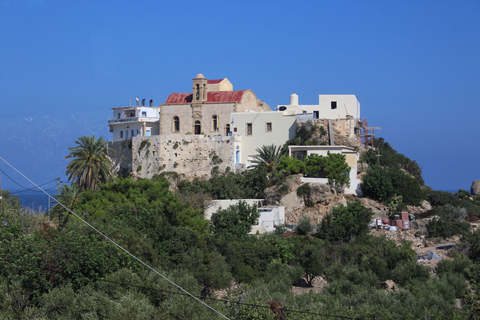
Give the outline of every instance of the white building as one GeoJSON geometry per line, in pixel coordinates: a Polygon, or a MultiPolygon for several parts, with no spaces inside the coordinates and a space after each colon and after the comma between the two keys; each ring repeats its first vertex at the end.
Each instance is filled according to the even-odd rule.
{"type": "Polygon", "coordinates": [[[159,133],[160,107],[136,106],[132,106],[128,107],[123,107],[113,108],[113,118],[107,122],[113,135],[113,140],[125,139],[138,136],[145,136],[158,135],[159,133]]]}
{"type": "Polygon", "coordinates": [[[302,114],[307,113],[312,114],[314,119],[338,119],[353,118],[358,121],[360,118],[360,104],[355,95],[319,95],[319,105],[299,105],[299,98],[297,94],[293,93],[290,97],[290,105],[281,105],[277,106],[277,110],[297,114],[302,114]]]}
{"type": "MultiPolygon", "coordinates": [[[[357,166],[359,158],[359,153],[354,148],[343,146],[289,146],[289,156],[303,161],[308,155],[315,154],[322,156],[327,157],[329,152],[333,154],[340,154],[345,155],[346,162],[350,167],[349,175],[350,181],[350,186],[346,188],[343,193],[361,196],[361,179],[357,179],[357,166]]],[[[321,183],[328,184],[328,178],[321,178],[303,177],[302,180],[305,183],[311,182],[312,183],[321,183]]]]}
{"type": "Polygon", "coordinates": [[[240,201],[244,201],[249,205],[256,205],[260,215],[256,225],[252,226],[252,229],[249,234],[256,234],[257,232],[260,234],[266,233],[274,231],[276,226],[284,225],[285,221],[285,206],[262,206],[264,199],[240,199],[238,200],[209,200],[205,202],[204,218],[207,220],[211,220],[211,216],[218,211],[222,209],[226,209],[230,206],[238,204],[240,201]]]}
{"type": "Polygon", "coordinates": [[[282,112],[272,111],[268,112],[251,112],[231,113],[232,134],[235,138],[234,146],[235,150],[235,155],[234,159],[236,164],[244,164],[247,168],[250,164],[251,157],[257,154],[256,149],[266,145],[274,145],[280,147],[284,145],[286,141],[294,137],[297,126],[297,116],[294,114],[286,114],[282,112]]]}

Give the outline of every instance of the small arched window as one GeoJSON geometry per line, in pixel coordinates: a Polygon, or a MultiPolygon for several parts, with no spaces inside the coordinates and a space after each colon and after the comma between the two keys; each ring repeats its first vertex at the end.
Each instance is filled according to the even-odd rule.
{"type": "Polygon", "coordinates": [[[196,84],[196,100],[200,100],[200,95],[199,84],[196,84]]]}
{"type": "Polygon", "coordinates": [[[180,121],[178,116],[175,116],[173,119],[173,132],[179,132],[180,130],[180,121]]]}
{"type": "Polygon", "coordinates": [[[218,131],[218,117],[219,116],[216,115],[212,116],[212,131],[218,131]]]}

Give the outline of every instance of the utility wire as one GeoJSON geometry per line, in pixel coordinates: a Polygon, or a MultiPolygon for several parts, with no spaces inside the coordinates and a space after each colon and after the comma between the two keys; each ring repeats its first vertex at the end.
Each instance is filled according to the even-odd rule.
{"type": "MultiPolygon", "coordinates": [[[[30,188],[32,189],[20,190],[22,191],[11,192],[12,196],[14,194],[16,194],[28,191],[39,192],[43,192],[41,191],[32,190],[36,188],[30,188]]],[[[49,191],[58,187],[55,184],[54,186],[50,188],[45,190],[45,191],[49,191]]]]}
{"type": "MultiPolygon", "coordinates": [[[[6,177],[19,186],[25,189],[25,190],[19,192],[21,192],[36,189],[38,187],[30,188],[25,187],[17,182],[9,176],[2,170],[0,168],[0,172],[2,172],[6,177]]],[[[56,179],[54,179],[39,186],[41,186],[45,185],[54,181],[56,181],[56,179]]],[[[42,191],[38,191],[34,190],[36,192],[40,192],[42,191]]]]}
{"type": "MultiPolygon", "coordinates": [[[[141,264],[152,271],[160,276],[165,280],[182,291],[187,295],[191,297],[207,307],[218,314],[224,318],[229,320],[229,318],[224,315],[195,296],[187,291],[183,288],[172,281],[155,269],[144,262],[124,248],[104,234],[89,223],[83,219],[60,202],[56,202],[60,205],[81,221],[113,244],[118,248],[136,260],[141,264]]],[[[4,159],[1,156],[0,159],[27,180],[41,190],[52,199],[56,200],[50,195],[27,177],[4,159]]]]}

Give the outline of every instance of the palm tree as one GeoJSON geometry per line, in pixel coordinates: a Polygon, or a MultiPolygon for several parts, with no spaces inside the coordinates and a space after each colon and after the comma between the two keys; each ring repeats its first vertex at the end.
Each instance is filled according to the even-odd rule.
{"type": "Polygon", "coordinates": [[[106,142],[101,136],[97,141],[95,138],[95,134],[91,137],[83,136],[74,142],[79,146],[69,148],[70,154],[65,157],[65,159],[74,158],[67,166],[66,171],[69,180],[78,184],[83,189],[93,189],[97,188],[100,182],[105,182],[113,176],[112,170],[113,164],[107,154],[106,142]]]}
{"type": "Polygon", "coordinates": [[[76,209],[79,202],[80,196],[82,192],[80,188],[77,184],[74,183],[70,186],[64,184],[61,188],[61,194],[56,197],[58,202],[52,209],[50,214],[54,217],[58,217],[59,223],[62,228],[67,224],[69,216],[69,211],[75,212],[76,209]]]}
{"type": "Polygon", "coordinates": [[[286,155],[286,148],[278,147],[273,144],[265,147],[265,145],[260,148],[256,149],[257,154],[252,157],[254,158],[251,162],[254,164],[250,167],[258,168],[259,167],[266,167],[267,171],[272,171],[277,166],[280,161],[282,157],[286,155]]]}

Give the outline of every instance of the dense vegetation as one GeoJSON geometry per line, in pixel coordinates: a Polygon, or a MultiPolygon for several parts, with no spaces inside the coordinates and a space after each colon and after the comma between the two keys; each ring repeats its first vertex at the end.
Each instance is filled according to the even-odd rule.
{"type": "MultiPolygon", "coordinates": [[[[263,236],[248,236],[249,227],[257,217],[254,208],[242,204],[219,211],[208,225],[202,218],[201,211],[193,208],[168,190],[168,184],[165,178],[138,181],[118,179],[82,193],[75,210],[90,223],[128,250],[194,294],[205,297],[208,304],[231,319],[275,319],[268,306],[271,301],[285,305],[284,316],[297,319],[312,319],[313,315],[294,311],[306,311],[321,314],[369,318],[379,314],[386,319],[450,318],[473,315],[478,297],[468,289],[466,279],[476,288],[480,258],[480,233],[473,234],[465,245],[471,248],[452,263],[446,261],[438,265],[439,277],[432,276],[428,269],[415,263],[416,254],[406,242],[399,246],[383,237],[369,236],[367,226],[372,214],[357,202],[338,207],[315,229],[305,220],[302,231],[290,236],[281,231],[263,236]],[[328,282],[326,289],[314,294],[293,295],[289,289],[304,276],[308,287],[321,274],[328,282]],[[223,298],[233,302],[227,304],[210,299],[212,290],[228,287],[234,280],[242,285],[223,298]],[[391,278],[401,289],[390,293],[385,293],[381,284],[391,278]],[[462,299],[463,310],[455,309],[455,298],[462,299]]],[[[64,225],[57,228],[43,228],[41,221],[46,217],[23,214],[16,198],[4,193],[3,212],[4,227],[0,229],[0,313],[2,318],[82,319],[87,318],[177,319],[181,318],[216,319],[221,317],[201,304],[184,295],[160,277],[151,272],[72,216],[64,225]]]]}
{"type": "MultiPolygon", "coordinates": [[[[389,160],[377,167],[372,164],[368,175],[371,180],[372,196],[401,208],[400,203],[414,204],[426,197],[435,208],[429,214],[439,215],[428,226],[430,236],[441,237],[462,233],[462,243],[452,260],[442,260],[433,272],[416,262],[416,254],[406,240],[399,245],[392,240],[370,235],[368,225],[374,213],[356,201],[338,206],[316,226],[305,216],[291,233],[280,226],[274,234],[248,235],[258,216],[258,211],[244,202],[220,210],[213,215],[210,222],[203,219],[203,205],[205,199],[223,199],[262,198],[265,187],[277,184],[288,175],[308,172],[312,175],[335,173],[334,181],[341,182],[345,161],[339,157],[329,160],[313,157],[304,162],[284,156],[277,159],[278,150],[265,149],[256,168],[241,173],[216,173],[209,181],[179,182],[177,194],[171,193],[166,177],[134,180],[127,178],[103,179],[101,173],[95,177],[104,183],[64,186],[59,199],[65,206],[56,205],[47,215],[26,215],[17,198],[3,191],[0,237],[0,319],[222,319],[220,315],[178,289],[163,278],[111,243],[110,239],[230,319],[305,319],[339,317],[362,319],[441,319],[476,318],[480,297],[480,231],[470,233],[464,221],[476,217],[480,200],[464,191],[453,194],[424,190],[420,177],[415,177],[415,163],[405,159],[385,143],[383,148],[387,158],[400,159],[402,166],[395,166],[395,160],[389,160]],[[320,276],[327,281],[323,290],[299,295],[291,292],[292,285],[311,287],[320,276]],[[231,286],[235,284],[220,301],[211,292],[231,286]],[[385,291],[386,280],[395,281],[395,291],[385,291]],[[58,223],[56,227],[46,224],[49,217],[58,223]],[[455,308],[456,299],[461,302],[462,309],[455,308]],[[92,227],[102,231],[104,235],[97,233],[92,227]]],[[[312,127],[306,126],[299,140],[313,134],[312,127]]]]}

